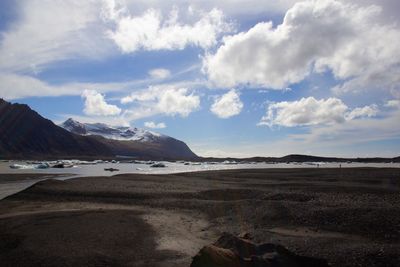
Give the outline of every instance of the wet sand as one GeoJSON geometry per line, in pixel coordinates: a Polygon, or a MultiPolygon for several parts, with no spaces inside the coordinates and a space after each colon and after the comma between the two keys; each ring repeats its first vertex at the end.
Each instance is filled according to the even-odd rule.
{"type": "Polygon", "coordinates": [[[300,255],[327,259],[332,266],[400,266],[400,168],[314,169],[261,169],[231,170],[161,175],[126,174],[109,177],[86,177],[63,181],[53,180],[42,181],[19,193],[0,201],[0,262],[6,266],[189,266],[192,258],[201,247],[215,241],[222,232],[238,233],[249,232],[256,242],[267,242],[279,244],[300,255]]]}

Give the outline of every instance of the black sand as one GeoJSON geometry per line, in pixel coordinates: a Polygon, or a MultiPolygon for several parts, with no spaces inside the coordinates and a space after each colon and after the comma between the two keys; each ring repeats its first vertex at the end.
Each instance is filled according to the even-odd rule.
{"type": "Polygon", "coordinates": [[[10,182],[15,182],[28,181],[35,180],[48,179],[66,176],[74,176],[71,174],[55,174],[51,173],[47,174],[41,173],[24,173],[14,174],[0,173],[0,185],[1,187],[1,183],[10,182]]]}
{"type": "Polygon", "coordinates": [[[162,261],[169,253],[155,252],[156,244],[154,238],[154,230],[133,212],[119,211],[106,211],[98,210],[92,211],[55,212],[6,218],[1,221],[2,234],[1,249],[2,253],[1,260],[1,266],[127,266],[153,266],[152,262],[162,261]]]}
{"type": "Polygon", "coordinates": [[[24,191],[0,201],[0,262],[5,266],[119,266],[189,266],[191,259],[201,247],[214,241],[223,232],[238,233],[249,232],[254,237],[254,241],[280,244],[299,255],[324,258],[333,266],[400,266],[400,169],[359,168],[355,169],[316,169],[286,169],[240,170],[163,175],[119,175],[111,177],[90,177],[61,181],[49,180],[40,182],[24,191]]]}

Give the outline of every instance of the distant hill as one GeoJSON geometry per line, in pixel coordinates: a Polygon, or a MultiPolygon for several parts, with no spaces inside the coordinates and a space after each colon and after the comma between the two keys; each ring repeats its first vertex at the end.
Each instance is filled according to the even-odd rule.
{"type": "Polygon", "coordinates": [[[279,157],[262,157],[240,158],[212,158],[214,157],[201,158],[202,161],[215,161],[219,162],[226,161],[249,162],[273,162],[277,163],[296,162],[348,162],[371,163],[385,163],[396,162],[396,163],[400,162],[400,157],[390,158],[382,158],[378,157],[368,158],[349,158],[327,157],[314,156],[308,155],[292,154],[287,156],[279,157]]]}
{"type": "Polygon", "coordinates": [[[293,155],[289,155],[279,158],[280,162],[348,162],[346,161],[365,163],[380,163],[391,162],[395,162],[396,158],[381,158],[377,157],[371,158],[349,158],[327,157],[323,157],[306,155],[302,155],[292,154],[293,155]]]}

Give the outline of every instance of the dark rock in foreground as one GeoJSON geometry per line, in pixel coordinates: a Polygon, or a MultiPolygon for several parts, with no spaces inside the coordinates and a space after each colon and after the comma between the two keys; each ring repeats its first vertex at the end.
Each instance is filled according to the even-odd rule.
{"type": "Polygon", "coordinates": [[[291,252],[281,245],[267,243],[258,245],[247,239],[237,237],[228,233],[224,233],[218,240],[216,243],[203,247],[197,255],[193,259],[191,267],[310,267],[308,266],[320,267],[329,266],[326,260],[322,259],[300,256],[297,255],[291,252]]]}

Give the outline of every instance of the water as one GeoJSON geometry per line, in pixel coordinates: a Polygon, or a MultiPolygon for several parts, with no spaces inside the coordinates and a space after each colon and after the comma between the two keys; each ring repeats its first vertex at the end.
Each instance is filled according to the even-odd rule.
{"type": "Polygon", "coordinates": [[[154,168],[147,164],[129,163],[101,163],[90,165],[77,165],[72,168],[64,168],[59,169],[55,168],[41,169],[11,169],[9,166],[13,164],[17,164],[26,165],[26,162],[20,161],[13,161],[11,162],[0,162],[0,173],[33,173],[56,174],[71,174],[71,177],[96,176],[111,176],[117,174],[130,173],[153,174],[164,174],[184,172],[204,171],[211,170],[238,169],[263,168],[339,168],[340,166],[344,168],[353,167],[387,167],[400,168],[400,163],[325,163],[277,163],[273,164],[269,163],[243,163],[237,164],[211,163],[202,163],[198,165],[195,163],[190,163],[190,165],[185,165],[184,163],[170,162],[162,162],[168,167],[162,168],[154,168]],[[112,168],[119,169],[119,171],[110,172],[103,170],[106,168],[112,168]]]}
{"type": "MultiPolygon", "coordinates": [[[[91,176],[110,176],[118,174],[134,173],[147,174],[163,174],[187,172],[233,169],[271,168],[339,168],[341,164],[341,168],[356,167],[385,167],[400,168],[400,163],[301,163],[278,163],[274,164],[264,163],[253,163],[233,164],[213,163],[215,164],[206,163],[185,165],[183,162],[179,163],[175,162],[162,162],[168,167],[162,168],[154,168],[147,164],[129,163],[100,163],[92,165],[77,165],[73,168],[55,169],[57,168],[39,169],[11,169],[9,166],[13,164],[19,164],[26,165],[26,162],[16,161],[8,162],[0,162],[0,174],[48,174],[50,176],[54,174],[66,174],[55,178],[56,179],[63,180],[80,177],[91,176]],[[106,168],[114,168],[120,170],[112,172],[103,170],[106,168]]],[[[29,175],[19,181],[0,181],[0,199],[20,191],[45,178],[37,179],[30,179],[29,175]]]]}

